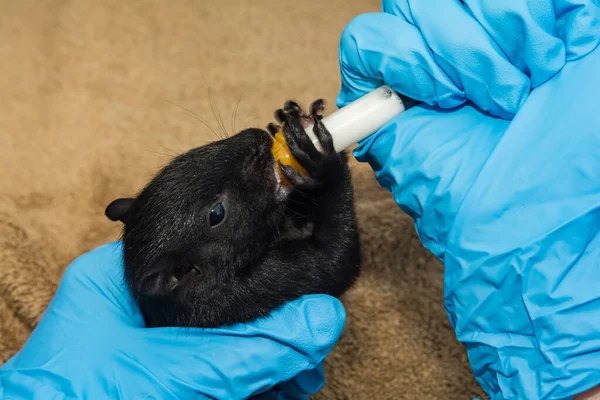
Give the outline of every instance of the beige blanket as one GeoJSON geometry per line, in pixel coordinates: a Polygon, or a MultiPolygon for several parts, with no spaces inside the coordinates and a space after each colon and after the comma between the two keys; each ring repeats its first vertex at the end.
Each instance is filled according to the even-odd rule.
{"type": "MultiPolygon", "coordinates": [[[[98,245],[117,238],[120,226],[104,218],[104,207],[116,197],[134,194],[171,155],[216,138],[211,129],[232,132],[248,126],[263,126],[272,119],[272,112],[291,96],[305,104],[319,97],[326,98],[332,109],[339,86],[337,47],[341,30],[354,15],[379,9],[379,1],[345,0],[292,2],[287,0],[151,1],[89,0],[0,0],[0,358],[3,363],[24,343],[53,294],[64,269],[73,258],[98,245]],[[215,115],[220,113],[223,126],[219,127],[215,115]],[[192,110],[198,117],[191,116],[182,107],[192,110]]],[[[359,284],[344,299],[349,319],[342,339],[327,361],[327,384],[317,399],[468,399],[481,394],[472,377],[463,348],[456,341],[443,309],[443,268],[421,247],[411,222],[374,180],[372,171],[365,165],[353,166],[364,253],[364,274],[359,284]]]]}

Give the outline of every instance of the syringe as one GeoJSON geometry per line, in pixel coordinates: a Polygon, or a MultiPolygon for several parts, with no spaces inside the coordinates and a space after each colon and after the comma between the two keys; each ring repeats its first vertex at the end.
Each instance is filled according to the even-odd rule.
{"type": "MultiPolygon", "coordinates": [[[[322,119],[323,124],[331,134],[335,150],[339,152],[377,132],[383,126],[404,111],[417,103],[412,100],[405,98],[387,86],[383,85],[343,107],[322,119]]],[[[307,174],[306,170],[293,158],[289,151],[282,132],[275,135],[272,151],[275,158],[285,165],[289,165],[302,174],[307,174]]],[[[320,143],[313,132],[313,125],[303,128],[318,150],[323,151],[320,143]]],[[[288,184],[287,180],[280,170],[281,183],[288,184]]]]}

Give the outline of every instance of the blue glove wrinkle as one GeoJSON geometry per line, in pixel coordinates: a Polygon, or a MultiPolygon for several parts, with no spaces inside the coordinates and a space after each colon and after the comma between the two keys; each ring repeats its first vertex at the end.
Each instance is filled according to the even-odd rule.
{"type": "Polygon", "coordinates": [[[445,261],[447,311],[455,317],[457,338],[466,345],[476,378],[494,399],[533,398],[569,398],[600,384],[600,297],[598,273],[600,254],[600,190],[600,158],[596,155],[600,144],[597,128],[600,124],[600,114],[591,112],[589,105],[595,104],[600,86],[600,49],[586,57],[568,64],[554,77],[535,91],[508,128],[478,175],[456,216],[454,227],[449,235],[445,261]]]}
{"type": "Polygon", "coordinates": [[[342,80],[342,90],[335,104],[341,107],[384,83],[406,96],[433,105],[438,105],[443,108],[451,108],[461,105],[465,100],[465,96],[439,67],[436,63],[427,45],[423,40],[417,28],[398,17],[381,13],[369,13],[354,18],[344,30],[341,37],[339,51],[342,80]],[[387,35],[402,38],[402,40],[390,42],[387,35]],[[364,77],[370,77],[364,85],[364,77]]]}
{"type": "MultiPolygon", "coordinates": [[[[116,361],[119,369],[118,374],[114,370],[109,372],[101,368],[86,376],[81,383],[80,393],[85,393],[91,387],[97,385],[103,390],[98,390],[99,393],[106,393],[108,398],[119,398],[126,399],[133,396],[142,398],[179,399],[187,397],[190,387],[188,383],[182,380],[177,380],[176,384],[168,379],[168,375],[163,375],[159,371],[153,370],[152,365],[148,365],[141,362],[144,358],[138,357],[138,352],[133,350],[135,346],[129,349],[124,348],[116,351],[112,349],[113,354],[110,361],[116,361]],[[145,382],[152,382],[152,386],[144,385],[133,386],[131,382],[145,382]]],[[[146,347],[142,350],[146,352],[154,351],[146,347]]],[[[93,361],[103,365],[97,359],[93,361]]],[[[199,398],[207,398],[203,396],[199,398]]]]}
{"type": "Polygon", "coordinates": [[[412,25],[416,25],[414,21],[409,0],[382,0],[382,12],[402,17],[406,21],[412,25]]]}
{"type": "Polygon", "coordinates": [[[425,247],[443,261],[448,235],[454,223],[454,217],[475,178],[508,125],[508,121],[488,115],[482,120],[481,111],[469,103],[451,112],[446,112],[424,105],[414,106],[383,127],[378,133],[362,141],[353,152],[358,161],[370,163],[380,184],[392,193],[397,204],[415,220],[416,230],[425,247]]]}
{"type": "Polygon", "coordinates": [[[594,51],[600,43],[600,2],[597,0],[554,0],[554,12],[557,22],[559,35],[566,44],[566,57],[567,61],[573,61],[581,58],[594,51]]]}
{"type": "Polygon", "coordinates": [[[0,393],[2,399],[64,399],[75,400],[79,399],[74,389],[68,380],[58,374],[42,370],[35,369],[33,370],[28,370],[23,373],[19,371],[15,371],[10,374],[4,374],[0,369],[0,393]]]}
{"type": "Polygon", "coordinates": [[[530,81],[526,75],[508,61],[502,51],[473,17],[466,10],[460,2],[449,2],[445,0],[433,0],[428,2],[414,1],[410,3],[411,10],[415,23],[434,55],[436,62],[458,87],[466,92],[466,97],[483,110],[506,119],[512,118],[526,99],[530,90],[530,81]],[[453,27],[451,31],[447,30],[449,26],[453,27]],[[472,68],[477,65],[477,69],[472,68]]]}
{"type": "Polygon", "coordinates": [[[558,35],[557,23],[554,17],[554,7],[552,1],[529,0],[516,2],[484,2],[473,0],[466,0],[464,3],[466,7],[502,50],[509,61],[528,76],[531,80],[532,89],[539,86],[560,71],[566,61],[566,46],[558,35]]]}
{"type": "Polygon", "coordinates": [[[313,395],[320,391],[323,387],[325,382],[324,364],[322,361],[316,368],[302,372],[291,381],[284,382],[276,386],[278,395],[277,399],[309,399],[308,395],[313,395]]]}

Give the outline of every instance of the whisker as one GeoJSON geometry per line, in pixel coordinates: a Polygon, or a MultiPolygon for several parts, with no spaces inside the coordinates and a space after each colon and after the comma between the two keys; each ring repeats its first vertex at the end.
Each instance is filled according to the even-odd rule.
{"type": "Polygon", "coordinates": [[[279,240],[282,237],[281,232],[279,226],[279,224],[275,224],[275,225],[277,232],[277,236],[279,240]]]}
{"type": "Polygon", "coordinates": [[[215,101],[214,100],[212,96],[211,87],[211,85],[205,80],[207,79],[203,77],[204,82],[207,86],[208,90],[209,103],[210,105],[218,125],[223,131],[225,135],[225,137],[229,137],[230,136],[227,131],[223,122],[222,118],[215,101]]]}
{"type": "Polygon", "coordinates": [[[170,159],[171,159],[177,156],[176,155],[164,153],[163,152],[159,152],[151,150],[147,150],[148,152],[159,155],[164,156],[170,159]]]}
{"type": "Polygon", "coordinates": [[[243,90],[239,98],[233,113],[232,120],[232,130],[235,134],[236,131],[235,126],[235,121],[240,103],[244,94],[244,92],[243,90]]]}
{"type": "Polygon", "coordinates": [[[308,214],[306,215],[300,213],[290,208],[287,205],[285,206],[287,211],[299,217],[303,218],[307,218],[309,216],[308,214]]]}
{"type": "Polygon", "coordinates": [[[202,123],[212,131],[218,139],[224,139],[209,123],[196,113],[182,106],[167,99],[163,99],[166,101],[171,104],[180,108],[195,118],[202,123]]]}
{"type": "Polygon", "coordinates": [[[161,145],[162,148],[174,154],[173,155],[173,156],[177,156],[179,153],[163,145],[161,145]]]}
{"type": "Polygon", "coordinates": [[[241,125],[244,127],[247,128],[249,127],[249,122],[251,122],[257,119],[257,118],[255,115],[253,118],[251,113],[250,113],[245,117],[244,122],[245,123],[241,125]],[[250,119],[248,122],[248,118],[250,117],[250,119]]]}
{"type": "Polygon", "coordinates": [[[222,118],[215,101],[212,95],[210,86],[208,90],[209,94],[209,103],[210,105],[218,125],[223,131],[225,137],[229,137],[229,135],[223,123],[222,118]]]}
{"type": "Polygon", "coordinates": [[[289,196],[286,200],[286,202],[289,202],[294,203],[300,205],[305,205],[305,203],[303,203],[297,200],[293,199],[290,197],[289,196]]]}

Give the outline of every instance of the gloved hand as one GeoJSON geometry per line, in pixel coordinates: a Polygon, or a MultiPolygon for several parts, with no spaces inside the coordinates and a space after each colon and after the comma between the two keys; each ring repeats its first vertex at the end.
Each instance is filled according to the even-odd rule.
{"type": "Polygon", "coordinates": [[[299,399],[318,391],[324,383],[322,362],[340,336],[345,320],[344,310],[339,300],[326,296],[308,296],[285,306],[273,313],[271,317],[249,324],[220,329],[189,329],[169,328],[147,329],[137,307],[128,294],[122,275],[122,246],[119,241],[100,247],[77,258],[67,270],[57,292],[38,325],[23,348],[0,369],[0,399],[83,399],[242,399],[269,389],[262,399],[299,399]]]}
{"type": "Polygon", "coordinates": [[[598,103],[600,83],[600,4],[590,0],[498,1],[384,0],[383,12],[357,16],[343,32],[339,52],[343,86],[336,104],[341,107],[382,84],[423,103],[406,111],[354,150],[359,161],[369,162],[382,186],[391,191],[397,204],[413,217],[421,243],[445,263],[445,308],[458,338],[466,347],[475,377],[492,399],[566,399],[600,384],[600,110],[598,103]]]}

